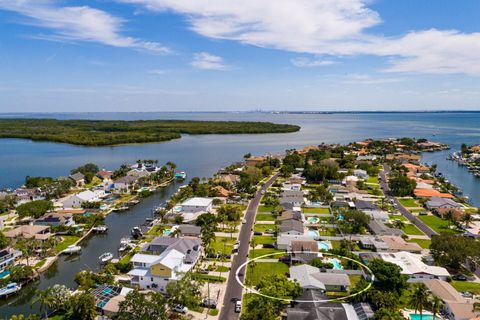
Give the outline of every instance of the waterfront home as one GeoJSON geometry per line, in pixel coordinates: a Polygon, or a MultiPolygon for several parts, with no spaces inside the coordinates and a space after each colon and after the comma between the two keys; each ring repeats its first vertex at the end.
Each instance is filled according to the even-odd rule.
{"type": "Polygon", "coordinates": [[[450,276],[449,272],[445,268],[436,266],[432,266],[425,264],[422,260],[422,255],[401,251],[402,252],[390,253],[379,253],[381,259],[399,266],[402,270],[401,273],[407,275],[409,278],[408,282],[416,282],[429,279],[434,279],[447,280],[450,276]]]}
{"type": "Polygon", "coordinates": [[[76,187],[80,187],[84,185],[85,183],[85,177],[82,173],[78,172],[69,176],[70,179],[73,180],[76,186],[76,187]]]}
{"type": "Polygon", "coordinates": [[[110,317],[114,316],[118,313],[119,309],[120,303],[125,300],[126,295],[134,290],[126,287],[121,287],[110,285],[100,285],[94,289],[91,293],[95,300],[95,306],[101,310],[102,315],[110,317]]]}
{"type": "Polygon", "coordinates": [[[16,204],[17,206],[31,201],[41,200],[45,200],[45,196],[42,191],[38,188],[18,188],[13,191],[16,198],[16,204]]]}
{"type": "Polygon", "coordinates": [[[439,192],[438,190],[432,189],[414,189],[414,193],[415,197],[420,198],[430,198],[435,197],[442,198],[453,199],[454,197],[452,194],[439,192]]]}
{"type": "Polygon", "coordinates": [[[126,192],[132,188],[136,182],[137,180],[137,178],[133,176],[126,175],[126,176],[116,179],[113,183],[113,188],[118,191],[122,192],[126,192]]]}
{"type": "Polygon", "coordinates": [[[350,286],[350,281],[348,275],[340,273],[335,273],[321,272],[320,269],[306,264],[302,264],[300,265],[289,267],[290,280],[298,282],[302,289],[307,290],[317,290],[323,292],[327,291],[342,292],[347,292],[350,286]]]}
{"type": "Polygon", "coordinates": [[[411,174],[415,175],[425,173],[429,173],[430,169],[426,166],[418,165],[410,163],[406,163],[401,165],[408,170],[411,174]]]}
{"type": "Polygon", "coordinates": [[[181,225],[178,228],[180,231],[181,236],[190,237],[200,237],[201,233],[201,227],[193,225],[185,224],[181,225]]]}
{"type": "Polygon", "coordinates": [[[433,185],[422,181],[418,182],[418,180],[416,184],[416,189],[427,189],[431,190],[433,189],[433,185]]]}
{"type": "Polygon", "coordinates": [[[190,271],[196,264],[201,254],[201,240],[194,238],[179,238],[157,237],[151,242],[146,244],[142,249],[142,253],[135,254],[131,260],[133,268],[128,274],[131,278],[131,284],[144,290],[151,289],[156,291],[165,292],[167,284],[171,281],[180,280],[186,272],[190,271]]]}
{"type": "Polygon", "coordinates": [[[291,241],[292,260],[297,261],[303,263],[310,263],[314,259],[318,257],[318,253],[319,249],[317,241],[311,240],[295,240],[291,241]]]}
{"type": "Polygon", "coordinates": [[[63,204],[63,208],[80,208],[83,202],[93,202],[100,201],[103,196],[104,198],[105,194],[103,191],[99,190],[92,191],[88,190],[69,196],[61,201],[59,201],[63,204]]]}
{"type": "Polygon", "coordinates": [[[218,197],[222,197],[225,198],[229,197],[232,193],[232,192],[226,189],[222,186],[218,185],[219,186],[216,186],[212,189],[216,191],[218,197]]]}
{"type": "Polygon", "coordinates": [[[296,190],[287,190],[283,191],[281,196],[280,203],[281,205],[286,204],[288,204],[299,207],[303,205],[305,199],[304,198],[304,194],[302,191],[296,190]]]}
{"type": "Polygon", "coordinates": [[[308,301],[306,302],[293,302],[287,309],[286,320],[311,320],[315,319],[328,320],[360,320],[353,306],[347,303],[333,302],[325,302],[326,298],[325,295],[318,291],[314,290],[304,290],[302,296],[297,299],[299,301],[308,301]]]}
{"type": "Polygon", "coordinates": [[[5,236],[15,242],[17,240],[20,238],[34,238],[35,240],[42,241],[47,240],[54,235],[50,231],[50,227],[41,225],[22,225],[10,230],[4,232],[5,236]]]}
{"type": "Polygon", "coordinates": [[[34,225],[59,226],[71,226],[75,224],[73,217],[71,214],[62,214],[55,212],[51,212],[53,213],[47,213],[43,216],[39,218],[34,221],[34,225]]]}
{"type": "Polygon", "coordinates": [[[447,198],[437,197],[431,197],[426,203],[426,207],[431,210],[446,209],[460,209],[464,207],[459,203],[458,203],[453,200],[447,198]]]}
{"type": "Polygon", "coordinates": [[[304,228],[303,222],[293,219],[289,219],[291,220],[286,220],[282,221],[278,227],[278,234],[281,235],[303,235],[305,231],[304,228]]]}
{"type": "Polygon", "coordinates": [[[113,171],[102,169],[96,173],[96,176],[102,180],[103,181],[107,181],[111,180],[112,174],[113,176],[113,171]]]}
{"type": "Polygon", "coordinates": [[[21,251],[13,249],[14,248],[3,248],[5,249],[0,249],[0,273],[4,272],[6,268],[10,266],[15,264],[16,259],[22,255],[21,251]]]}
{"type": "Polygon", "coordinates": [[[190,213],[209,212],[211,211],[213,204],[213,198],[195,197],[194,198],[190,198],[181,203],[180,205],[182,213],[190,213]]]}
{"type": "Polygon", "coordinates": [[[218,178],[221,181],[226,182],[230,184],[235,185],[240,181],[240,177],[238,175],[230,174],[221,174],[223,175],[219,175],[218,178]]]}
{"type": "Polygon", "coordinates": [[[245,160],[245,164],[246,166],[255,167],[257,164],[262,162],[266,160],[266,157],[258,156],[252,156],[254,157],[250,157],[246,159],[245,160]]]}
{"type": "Polygon", "coordinates": [[[458,320],[467,320],[474,319],[480,316],[480,310],[475,311],[474,304],[476,299],[468,299],[462,296],[455,288],[451,286],[448,282],[436,279],[432,279],[423,281],[423,282],[430,292],[441,299],[444,303],[443,310],[448,317],[448,318],[458,320]]]}
{"type": "Polygon", "coordinates": [[[379,221],[375,220],[371,220],[368,224],[368,228],[372,234],[380,236],[387,235],[396,236],[400,236],[404,235],[402,230],[388,227],[384,222],[379,221]]]}
{"type": "Polygon", "coordinates": [[[151,172],[150,172],[146,170],[136,168],[131,170],[127,173],[127,176],[132,176],[138,179],[140,178],[147,177],[151,175],[151,172]]]}

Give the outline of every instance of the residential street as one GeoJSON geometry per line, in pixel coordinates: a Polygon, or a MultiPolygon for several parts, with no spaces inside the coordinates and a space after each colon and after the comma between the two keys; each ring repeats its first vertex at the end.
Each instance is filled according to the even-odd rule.
{"type": "Polygon", "coordinates": [[[424,223],[416,217],[407,209],[394,197],[390,195],[389,189],[386,177],[390,171],[390,167],[384,164],[384,171],[380,172],[380,184],[381,188],[385,195],[387,200],[389,201],[393,200],[399,212],[408,219],[411,223],[417,227],[423,232],[430,238],[434,235],[438,234],[430,228],[424,223]]]}
{"type": "MultiPolygon", "coordinates": [[[[255,221],[255,217],[262,195],[262,191],[264,191],[277,179],[279,174],[277,173],[264,184],[257,192],[254,198],[250,201],[245,216],[246,223],[242,225],[239,236],[240,245],[238,252],[234,257],[232,262],[231,269],[228,279],[223,304],[219,318],[223,320],[239,319],[241,313],[237,313],[233,310],[235,305],[232,299],[242,299],[242,287],[236,282],[235,273],[239,266],[246,262],[248,258],[249,244],[251,239],[253,226],[255,221]]],[[[245,268],[240,273],[240,279],[244,282],[245,268]]]]}

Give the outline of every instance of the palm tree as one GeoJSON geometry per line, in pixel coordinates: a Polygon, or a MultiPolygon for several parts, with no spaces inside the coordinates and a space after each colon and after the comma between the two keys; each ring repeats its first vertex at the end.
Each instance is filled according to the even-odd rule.
{"type": "Polygon", "coordinates": [[[49,309],[51,309],[55,303],[54,298],[53,300],[52,289],[48,288],[44,290],[38,290],[35,297],[31,303],[31,305],[37,304],[38,303],[40,304],[39,308],[40,312],[44,312],[46,318],[48,317],[48,313],[49,309]]]}
{"type": "Polygon", "coordinates": [[[175,230],[170,233],[170,237],[175,238],[176,238],[180,237],[182,233],[180,229],[181,228],[176,228],[175,230]]]}
{"type": "Polygon", "coordinates": [[[423,283],[418,283],[415,287],[410,298],[410,302],[411,306],[415,308],[415,313],[418,311],[420,314],[420,319],[422,319],[422,314],[424,309],[427,305],[428,304],[429,294],[427,288],[423,283]]]}
{"type": "Polygon", "coordinates": [[[433,314],[433,319],[436,319],[436,315],[440,313],[443,307],[443,301],[437,296],[432,294],[430,304],[431,310],[433,314]]]}
{"type": "Polygon", "coordinates": [[[176,166],[177,168],[176,164],[171,161],[167,162],[166,164],[172,172],[173,171],[176,169],[176,166]]]}
{"type": "Polygon", "coordinates": [[[402,230],[405,228],[405,222],[401,220],[395,220],[393,223],[393,227],[397,229],[402,230]]]}
{"type": "Polygon", "coordinates": [[[462,217],[461,219],[464,224],[467,229],[469,226],[473,221],[474,220],[471,214],[469,213],[465,213],[462,217]]]}

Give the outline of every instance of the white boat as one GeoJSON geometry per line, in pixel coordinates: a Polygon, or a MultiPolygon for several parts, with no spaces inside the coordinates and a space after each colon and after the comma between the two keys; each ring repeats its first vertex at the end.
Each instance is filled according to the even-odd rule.
{"type": "Polygon", "coordinates": [[[0,288],[0,297],[5,297],[9,295],[13,294],[17,292],[21,289],[21,285],[20,285],[15,282],[11,282],[13,283],[9,283],[7,286],[0,288]]]}
{"type": "Polygon", "coordinates": [[[93,231],[96,232],[101,233],[105,233],[108,229],[108,227],[104,225],[100,225],[95,227],[94,226],[93,231]]]}
{"type": "Polygon", "coordinates": [[[81,246],[73,245],[71,245],[66,248],[66,249],[61,252],[64,254],[72,254],[79,253],[81,250],[82,249],[81,246]]]}
{"type": "Polygon", "coordinates": [[[125,211],[129,209],[129,207],[127,206],[120,206],[122,207],[115,208],[114,211],[125,211]]]}
{"type": "Polygon", "coordinates": [[[180,172],[179,172],[175,174],[175,178],[181,180],[186,179],[187,175],[186,172],[182,171],[180,172]]]}
{"type": "Polygon", "coordinates": [[[119,248],[118,250],[119,252],[123,252],[131,249],[131,245],[128,243],[121,243],[119,248]]]}
{"type": "Polygon", "coordinates": [[[113,257],[113,254],[109,252],[106,252],[104,253],[100,256],[99,257],[100,262],[102,263],[106,263],[110,261],[113,257]]]}

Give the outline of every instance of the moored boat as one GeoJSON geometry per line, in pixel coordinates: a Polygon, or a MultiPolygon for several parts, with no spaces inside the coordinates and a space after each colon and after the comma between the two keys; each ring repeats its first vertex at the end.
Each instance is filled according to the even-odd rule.
{"type": "Polygon", "coordinates": [[[11,282],[13,283],[9,283],[7,286],[0,288],[0,297],[6,297],[17,292],[21,289],[21,285],[20,285],[15,282],[11,282]]]}
{"type": "Polygon", "coordinates": [[[94,226],[93,231],[99,233],[103,233],[107,232],[108,228],[108,227],[104,225],[100,225],[95,227],[94,226]]]}
{"type": "Polygon", "coordinates": [[[66,249],[61,252],[64,254],[75,254],[80,252],[82,248],[80,247],[82,246],[72,245],[71,245],[66,248],[66,249]]]}
{"type": "Polygon", "coordinates": [[[99,259],[101,263],[106,263],[110,261],[113,257],[113,254],[109,252],[107,252],[103,253],[103,254],[99,256],[99,259]]]}
{"type": "Polygon", "coordinates": [[[182,171],[175,173],[175,178],[179,180],[182,180],[186,179],[187,175],[185,171],[182,171]]]}

